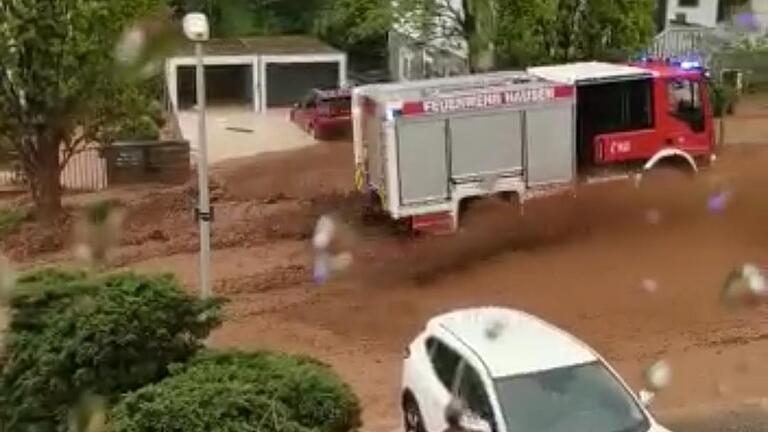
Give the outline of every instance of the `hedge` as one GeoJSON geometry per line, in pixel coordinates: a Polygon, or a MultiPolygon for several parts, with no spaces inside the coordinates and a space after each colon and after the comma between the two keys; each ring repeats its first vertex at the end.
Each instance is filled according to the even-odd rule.
{"type": "Polygon", "coordinates": [[[358,399],[351,390],[329,367],[310,358],[267,352],[248,353],[232,352],[216,354],[209,352],[173,369],[171,377],[127,395],[112,412],[112,432],[211,432],[216,431],[305,432],[347,432],[360,427],[360,409],[358,399]]]}
{"type": "Polygon", "coordinates": [[[47,269],[20,276],[10,301],[12,315],[8,331],[4,338],[5,348],[0,361],[0,430],[7,432],[33,430],[46,431],[66,430],[68,410],[86,393],[98,394],[113,402],[122,394],[161,380],[169,374],[169,365],[188,360],[202,347],[201,341],[220,321],[218,300],[200,301],[185,294],[172,276],[146,276],[130,273],[101,276],[90,276],[84,272],[47,269]]]}

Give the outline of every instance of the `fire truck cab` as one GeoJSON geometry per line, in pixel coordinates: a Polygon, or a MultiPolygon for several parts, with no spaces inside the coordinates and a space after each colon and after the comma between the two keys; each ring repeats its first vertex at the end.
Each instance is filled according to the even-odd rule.
{"type": "Polygon", "coordinates": [[[451,231],[457,228],[461,201],[468,198],[498,194],[513,194],[521,201],[595,180],[638,175],[661,164],[669,163],[693,173],[714,155],[714,127],[704,71],[692,65],[650,62],[621,65],[595,62],[533,67],[524,72],[504,72],[357,87],[353,93],[353,128],[357,188],[375,197],[382,209],[395,219],[409,219],[413,229],[427,231],[451,231]]]}
{"type": "Polygon", "coordinates": [[[612,171],[637,172],[637,168],[648,170],[662,163],[673,163],[682,168],[697,172],[699,165],[708,163],[714,151],[715,134],[705,72],[694,63],[642,62],[629,65],[619,65],[592,62],[530,68],[529,73],[552,80],[572,84],[576,89],[576,134],[577,160],[580,176],[586,178],[612,171]]]}

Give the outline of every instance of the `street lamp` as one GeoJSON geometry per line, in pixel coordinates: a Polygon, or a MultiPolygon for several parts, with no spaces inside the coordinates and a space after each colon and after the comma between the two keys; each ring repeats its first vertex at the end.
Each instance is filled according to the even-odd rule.
{"type": "Polygon", "coordinates": [[[204,13],[189,13],[183,17],[183,30],[186,37],[195,44],[195,51],[197,63],[196,70],[196,81],[198,116],[199,121],[198,130],[198,190],[199,194],[198,205],[195,210],[195,215],[200,227],[200,261],[199,265],[200,293],[202,298],[211,297],[210,255],[210,224],[213,216],[210,206],[208,175],[206,115],[206,94],[203,51],[203,43],[210,39],[210,30],[208,20],[204,13]]]}

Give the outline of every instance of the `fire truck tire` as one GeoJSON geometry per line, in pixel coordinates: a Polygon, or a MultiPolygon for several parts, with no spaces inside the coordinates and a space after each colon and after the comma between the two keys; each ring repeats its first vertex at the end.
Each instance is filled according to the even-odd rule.
{"type": "Polygon", "coordinates": [[[692,179],[695,173],[690,167],[680,163],[663,163],[643,171],[639,184],[640,187],[662,187],[671,184],[681,184],[692,179]]]}

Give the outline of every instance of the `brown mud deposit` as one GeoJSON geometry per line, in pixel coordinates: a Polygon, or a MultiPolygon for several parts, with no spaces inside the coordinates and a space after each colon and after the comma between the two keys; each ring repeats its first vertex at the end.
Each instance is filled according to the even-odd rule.
{"type": "MultiPolygon", "coordinates": [[[[758,146],[729,149],[719,163],[693,180],[638,188],[627,182],[578,188],[577,193],[528,202],[522,216],[504,202],[489,200],[471,207],[463,230],[453,237],[409,237],[386,225],[363,221],[359,197],[351,192],[353,174],[349,142],[321,144],[309,149],[229,162],[214,169],[216,217],[213,230],[213,270],[216,292],[229,298],[228,319],[212,340],[219,346],[243,348],[267,347],[315,355],[337,367],[364,399],[366,425],[373,430],[388,430],[397,425],[399,371],[403,347],[433,314],[459,307],[494,304],[525,309],[570,330],[606,355],[635,385],[643,367],[661,357],[669,359],[675,372],[673,385],[659,400],[659,409],[764,396],[768,383],[768,364],[757,359],[768,357],[768,308],[728,313],[718,302],[719,288],[729,270],[746,261],[768,261],[768,149],[758,146]],[[312,285],[308,239],[318,215],[333,212],[352,232],[355,265],[349,273],[325,287],[312,285]],[[727,206],[714,212],[708,208],[709,199],[723,191],[728,193],[727,206]],[[653,293],[643,288],[643,280],[652,280],[658,288],[653,293]]],[[[175,271],[191,290],[196,288],[197,229],[192,218],[194,186],[171,188],[156,187],[116,194],[129,210],[122,246],[117,252],[116,265],[175,271]]],[[[64,259],[67,255],[66,223],[53,230],[30,223],[21,232],[0,240],[3,250],[23,262],[64,259]],[[36,236],[59,238],[52,249],[36,250],[24,244],[43,244],[36,236]]]]}

